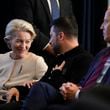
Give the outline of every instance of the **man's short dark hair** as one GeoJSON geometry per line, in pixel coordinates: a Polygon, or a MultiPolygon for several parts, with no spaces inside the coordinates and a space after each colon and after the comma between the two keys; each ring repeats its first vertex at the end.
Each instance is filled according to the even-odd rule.
{"type": "Polygon", "coordinates": [[[74,36],[78,37],[78,27],[76,19],[74,16],[64,16],[66,17],[61,17],[53,21],[52,25],[55,27],[55,31],[58,32],[62,31],[68,36],[74,36]]]}

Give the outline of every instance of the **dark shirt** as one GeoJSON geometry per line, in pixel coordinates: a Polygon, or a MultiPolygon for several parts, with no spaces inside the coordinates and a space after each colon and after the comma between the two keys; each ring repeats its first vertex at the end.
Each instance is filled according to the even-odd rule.
{"type": "Polygon", "coordinates": [[[91,54],[86,51],[79,46],[61,55],[59,55],[56,59],[56,60],[52,66],[53,67],[49,68],[48,72],[46,74],[43,78],[42,81],[48,82],[49,83],[53,85],[54,87],[58,88],[63,84],[61,83],[67,82],[69,81],[77,84],[85,74],[88,69],[90,63],[92,59],[93,58],[91,54]],[[63,69],[63,71],[56,70],[52,72],[52,69],[57,63],[58,65],[62,63],[64,60],[66,63],[63,69]]]}

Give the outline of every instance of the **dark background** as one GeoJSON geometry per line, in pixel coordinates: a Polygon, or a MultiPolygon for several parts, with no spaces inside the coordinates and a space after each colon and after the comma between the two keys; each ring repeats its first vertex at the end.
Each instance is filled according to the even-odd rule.
{"type": "Polygon", "coordinates": [[[72,1],[73,3],[73,9],[78,22],[79,28],[79,41],[85,49],[89,51],[94,55],[98,52],[107,45],[105,43],[104,41],[103,38],[102,30],[100,30],[100,27],[103,21],[104,15],[108,5],[107,2],[107,0],[74,0],[72,1]]]}

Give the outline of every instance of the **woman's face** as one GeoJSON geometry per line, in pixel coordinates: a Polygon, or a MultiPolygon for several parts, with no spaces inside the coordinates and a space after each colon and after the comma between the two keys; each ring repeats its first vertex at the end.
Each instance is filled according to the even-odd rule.
{"type": "Polygon", "coordinates": [[[13,52],[14,57],[19,58],[17,59],[21,58],[24,58],[27,54],[31,46],[32,40],[31,34],[29,32],[19,31],[15,33],[15,37],[14,35],[10,41],[11,47],[11,48],[13,52]]]}

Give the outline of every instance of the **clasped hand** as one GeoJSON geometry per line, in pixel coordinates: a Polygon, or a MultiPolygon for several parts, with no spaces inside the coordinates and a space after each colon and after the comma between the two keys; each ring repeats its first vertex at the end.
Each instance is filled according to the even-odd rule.
{"type": "Polygon", "coordinates": [[[65,101],[66,100],[73,100],[75,97],[76,92],[80,89],[80,87],[73,83],[69,82],[65,83],[63,83],[61,87],[58,89],[60,89],[60,93],[61,93],[65,101]]]}

